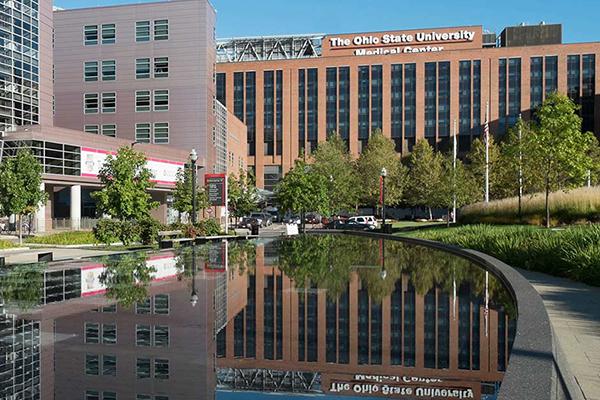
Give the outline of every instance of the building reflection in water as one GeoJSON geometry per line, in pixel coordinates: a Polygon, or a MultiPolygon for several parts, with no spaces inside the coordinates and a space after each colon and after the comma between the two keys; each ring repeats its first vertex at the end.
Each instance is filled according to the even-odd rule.
{"type": "Polygon", "coordinates": [[[244,391],[308,394],[380,396],[384,390],[409,398],[419,390],[433,398],[452,398],[450,391],[465,391],[465,398],[481,398],[482,393],[495,393],[508,361],[514,328],[514,308],[508,294],[497,280],[465,260],[423,248],[343,236],[312,236],[290,239],[256,242],[220,243],[172,253],[161,253],[142,257],[94,260],[60,265],[18,267],[0,273],[2,309],[0,316],[0,399],[116,399],[155,400],[229,398],[244,391]]]}

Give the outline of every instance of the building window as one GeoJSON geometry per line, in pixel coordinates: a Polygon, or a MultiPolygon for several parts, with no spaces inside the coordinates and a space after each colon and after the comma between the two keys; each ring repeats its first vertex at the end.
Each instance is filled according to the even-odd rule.
{"type": "Polygon", "coordinates": [[[117,359],[115,355],[103,355],[102,358],[102,375],[107,376],[116,376],[117,366],[117,359]]]}
{"type": "Polygon", "coordinates": [[[567,58],[567,93],[570,99],[574,101],[575,103],[579,103],[581,87],[580,88],[581,74],[580,55],[569,55],[567,58]]]}
{"type": "Polygon", "coordinates": [[[308,153],[316,151],[318,140],[318,68],[311,68],[307,70],[307,83],[306,87],[307,97],[306,102],[307,108],[306,112],[307,120],[306,126],[307,126],[308,153]]]}
{"type": "Polygon", "coordinates": [[[86,322],[85,325],[85,343],[90,344],[98,344],[99,342],[99,336],[100,328],[98,323],[92,323],[86,322]]]}
{"type": "Polygon", "coordinates": [[[115,124],[103,124],[102,127],[102,135],[105,136],[112,137],[116,137],[117,135],[117,129],[115,124]]]}
{"type": "Polygon", "coordinates": [[[381,131],[382,127],[383,101],[383,67],[380,65],[373,65],[371,68],[371,110],[370,108],[371,116],[371,124],[370,126],[371,132],[376,129],[381,131]]]}
{"type": "Polygon", "coordinates": [[[558,91],[558,56],[546,56],[545,59],[545,93],[547,94],[558,91]]]}
{"type": "Polygon", "coordinates": [[[102,327],[102,343],[105,344],[112,345],[117,343],[117,328],[115,324],[103,324],[102,327]]]}
{"type": "Polygon", "coordinates": [[[473,135],[480,135],[481,113],[481,60],[474,60],[473,63],[473,112],[472,116],[473,120],[473,135]]]}
{"type": "Polygon", "coordinates": [[[116,41],[116,25],[114,24],[102,24],[102,44],[114,44],[116,41]]]}
{"type": "Polygon", "coordinates": [[[85,374],[88,375],[99,375],[99,355],[91,354],[86,354],[85,357],[85,374]]]}
{"type": "Polygon", "coordinates": [[[138,58],[140,59],[136,59],[136,79],[145,79],[150,78],[150,58],[138,58]]]}
{"type": "Polygon", "coordinates": [[[226,73],[217,73],[216,76],[216,97],[218,101],[224,105],[226,105],[226,73]]]}
{"type": "Polygon", "coordinates": [[[234,114],[240,121],[244,122],[244,76],[243,72],[234,72],[234,114]]]}
{"type": "MultiPolygon", "coordinates": [[[[102,307],[101,310],[102,313],[116,313],[117,309],[117,305],[116,304],[112,304],[112,305],[102,307]]],[[[104,125],[107,126],[111,126],[109,125],[104,125]]]]}
{"type": "Polygon", "coordinates": [[[252,72],[246,72],[245,77],[245,123],[247,127],[248,153],[249,156],[254,156],[256,153],[256,84],[256,74],[253,70],[252,72]]]}
{"type": "Polygon", "coordinates": [[[168,111],[169,109],[169,90],[163,89],[159,90],[155,90],[154,93],[154,111],[168,111]]]}
{"type": "Polygon", "coordinates": [[[151,127],[150,123],[136,123],[135,141],[142,143],[151,143],[151,127]]]}
{"type": "Polygon", "coordinates": [[[435,143],[435,139],[433,139],[433,143],[431,139],[436,137],[437,95],[437,64],[434,62],[427,62],[425,65],[425,137],[430,139],[430,145],[435,143]]]}
{"type": "Polygon", "coordinates": [[[86,46],[89,45],[97,45],[98,43],[98,26],[96,25],[86,25],[88,26],[84,26],[84,43],[86,46]]]}
{"type": "Polygon", "coordinates": [[[412,63],[410,64],[405,64],[404,71],[404,133],[406,144],[406,150],[411,152],[416,136],[416,65],[412,63]]]}
{"type": "Polygon", "coordinates": [[[169,327],[167,326],[154,326],[154,346],[159,347],[168,347],[169,345],[169,327]]]}
{"type": "Polygon", "coordinates": [[[102,400],[100,397],[100,392],[95,390],[87,390],[85,393],[85,400],[102,400]]]}
{"type": "Polygon", "coordinates": [[[581,106],[582,128],[583,131],[588,131],[593,132],[595,123],[594,115],[596,94],[595,83],[596,76],[595,75],[595,54],[586,54],[582,56],[582,83],[581,106]]]}
{"type": "Polygon", "coordinates": [[[103,392],[102,395],[102,400],[117,400],[117,394],[114,392],[103,392]]]}
{"type": "Polygon", "coordinates": [[[148,358],[138,358],[136,361],[136,374],[137,378],[142,379],[151,377],[151,360],[148,358]]]}
{"type": "Polygon", "coordinates": [[[99,97],[98,93],[87,93],[85,94],[84,95],[84,113],[87,114],[94,114],[98,113],[99,109],[99,97]]]}
{"type": "Polygon", "coordinates": [[[274,155],[274,133],[275,117],[274,113],[275,85],[275,78],[274,71],[264,71],[264,86],[263,90],[264,96],[263,103],[264,135],[263,155],[274,155]]]}
{"type": "Polygon", "coordinates": [[[167,294],[159,294],[154,296],[154,312],[155,314],[164,315],[168,315],[169,313],[169,295],[167,294]]]}
{"type": "Polygon", "coordinates": [[[94,134],[99,134],[99,126],[97,125],[84,125],[84,132],[94,134]]]}
{"type": "Polygon", "coordinates": [[[327,67],[326,70],[326,131],[327,135],[337,132],[337,91],[338,87],[337,80],[337,67],[327,67]]]}
{"type": "Polygon", "coordinates": [[[154,123],[154,143],[157,144],[168,144],[169,142],[169,123],[167,122],[158,122],[154,123]]]}
{"type": "Polygon", "coordinates": [[[169,76],[169,61],[168,57],[156,57],[158,58],[154,58],[154,77],[157,78],[165,78],[169,76]]]}
{"type": "Polygon", "coordinates": [[[149,90],[145,90],[141,91],[136,91],[136,112],[146,112],[150,111],[151,105],[151,95],[149,90]]]}
{"type": "Polygon", "coordinates": [[[391,67],[391,137],[394,142],[396,152],[402,152],[402,130],[403,116],[402,118],[403,102],[402,90],[403,82],[403,68],[402,64],[392,64],[391,67]]]}
{"type": "Polygon", "coordinates": [[[370,79],[370,66],[359,66],[358,73],[358,128],[359,152],[365,148],[368,142],[369,134],[369,105],[370,101],[369,97],[370,79]]]}
{"type": "Polygon", "coordinates": [[[530,57],[530,106],[533,111],[542,104],[543,98],[543,57],[530,57]]]}
{"type": "Polygon", "coordinates": [[[98,61],[90,61],[84,63],[84,82],[98,81],[98,61]]]}
{"type": "Polygon", "coordinates": [[[103,92],[102,95],[102,113],[112,113],[116,112],[116,93],[114,92],[103,92]]]}
{"type": "Polygon", "coordinates": [[[154,375],[155,379],[159,379],[164,380],[169,379],[169,360],[165,359],[155,359],[154,362],[154,375]]]}
{"type": "Polygon", "coordinates": [[[499,59],[498,74],[498,110],[499,114],[498,123],[498,132],[503,133],[506,128],[507,100],[507,60],[508,59],[504,58],[499,59]]]}
{"type": "Polygon", "coordinates": [[[507,128],[511,127],[517,122],[521,112],[521,58],[511,58],[510,57],[508,67],[508,124],[507,128]]]}
{"type": "Polygon", "coordinates": [[[155,20],[154,23],[154,40],[167,40],[169,36],[169,27],[168,20],[164,19],[166,20],[155,20]]]}
{"type": "Polygon", "coordinates": [[[146,298],[145,300],[141,302],[137,302],[136,305],[135,310],[136,314],[150,314],[151,312],[151,300],[150,298],[146,298]]]}
{"type": "Polygon", "coordinates": [[[298,156],[300,156],[304,153],[306,138],[306,69],[299,69],[298,72],[298,156]]]}
{"type": "Polygon", "coordinates": [[[275,165],[265,165],[264,168],[264,189],[270,191],[274,191],[276,186],[282,178],[282,170],[281,166],[275,165]]]}
{"type": "MultiPolygon", "coordinates": [[[[450,97],[451,93],[450,84],[451,77],[450,76],[450,62],[445,61],[438,63],[438,137],[448,138],[450,134],[450,97]]],[[[445,150],[449,142],[446,138],[441,141],[442,150],[445,150]]]]}
{"type": "Polygon", "coordinates": [[[114,60],[103,60],[102,63],[102,81],[112,81],[116,80],[116,61],[114,60]]]}
{"type": "Polygon", "coordinates": [[[346,141],[347,148],[349,144],[350,110],[350,67],[340,67],[338,71],[338,82],[339,86],[338,97],[338,132],[341,138],[346,141]]]}
{"type": "Polygon", "coordinates": [[[136,327],[136,345],[139,346],[151,346],[151,327],[148,325],[139,325],[137,326],[136,327]]]}
{"type": "Polygon", "coordinates": [[[275,89],[276,93],[276,153],[278,155],[282,155],[283,137],[283,70],[276,70],[276,85],[275,89]]]}
{"type": "Polygon", "coordinates": [[[136,36],[136,42],[145,42],[150,41],[150,21],[137,21],[136,24],[136,28],[135,32],[136,36]]]}

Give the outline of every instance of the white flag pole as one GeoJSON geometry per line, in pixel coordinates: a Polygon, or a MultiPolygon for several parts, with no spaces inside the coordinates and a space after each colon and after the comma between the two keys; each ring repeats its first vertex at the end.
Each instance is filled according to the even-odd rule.
{"type": "Polygon", "coordinates": [[[523,161],[522,146],[522,125],[521,114],[519,114],[519,127],[518,131],[519,153],[519,159],[518,182],[519,186],[518,193],[518,203],[519,201],[518,208],[519,218],[521,218],[522,208],[523,184],[523,169],[522,165],[523,161]]]}
{"type": "Polygon", "coordinates": [[[485,134],[484,138],[485,142],[485,202],[488,203],[489,201],[489,142],[490,138],[489,131],[489,102],[486,102],[486,120],[484,130],[485,130],[484,134],[485,134]]]}
{"type": "Polygon", "coordinates": [[[453,146],[453,215],[452,217],[453,223],[456,223],[457,200],[456,197],[456,176],[457,154],[457,121],[458,120],[454,119],[454,123],[453,146]]]}

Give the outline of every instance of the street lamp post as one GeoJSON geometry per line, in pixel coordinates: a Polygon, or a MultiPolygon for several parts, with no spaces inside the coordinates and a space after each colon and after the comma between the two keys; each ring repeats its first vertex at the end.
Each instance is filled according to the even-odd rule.
{"type": "Polygon", "coordinates": [[[196,289],[196,281],[195,283],[196,275],[196,247],[194,243],[192,246],[192,291],[190,300],[190,304],[194,307],[195,307],[198,301],[198,297],[196,289]]]}
{"type": "Polygon", "coordinates": [[[380,174],[382,181],[381,193],[382,213],[382,231],[386,232],[385,231],[385,226],[386,222],[385,217],[385,180],[387,175],[387,171],[385,167],[383,167],[380,174]]]}
{"type": "Polygon", "coordinates": [[[191,221],[194,226],[197,222],[196,219],[196,164],[198,157],[195,149],[192,149],[190,156],[192,172],[192,216],[191,221]]]}

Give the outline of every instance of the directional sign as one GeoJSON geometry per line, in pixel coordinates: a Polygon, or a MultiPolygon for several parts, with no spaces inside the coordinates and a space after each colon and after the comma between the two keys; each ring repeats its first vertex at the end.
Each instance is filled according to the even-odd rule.
{"type": "Polygon", "coordinates": [[[205,185],[208,192],[209,202],[211,206],[226,206],[226,194],[227,178],[225,174],[205,174],[205,185]]]}

